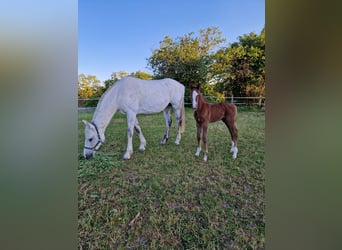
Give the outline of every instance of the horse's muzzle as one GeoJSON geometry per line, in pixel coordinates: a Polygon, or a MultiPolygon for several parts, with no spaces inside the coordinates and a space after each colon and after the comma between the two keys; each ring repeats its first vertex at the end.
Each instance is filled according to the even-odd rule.
{"type": "Polygon", "coordinates": [[[85,155],[85,159],[88,159],[86,160],[93,158],[93,154],[91,153],[92,154],[87,154],[85,155]]]}

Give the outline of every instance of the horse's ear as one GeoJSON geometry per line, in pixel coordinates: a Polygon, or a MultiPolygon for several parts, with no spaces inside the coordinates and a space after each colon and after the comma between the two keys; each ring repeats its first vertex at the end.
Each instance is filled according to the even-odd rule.
{"type": "Polygon", "coordinates": [[[197,84],[196,88],[199,89],[200,89],[200,84],[197,84]]]}
{"type": "Polygon", "coordinates": [[[81,121],[85,124],[84,125],[89,127],[89,122],[85,121],[87,120],[83,120],[81,121]]]}

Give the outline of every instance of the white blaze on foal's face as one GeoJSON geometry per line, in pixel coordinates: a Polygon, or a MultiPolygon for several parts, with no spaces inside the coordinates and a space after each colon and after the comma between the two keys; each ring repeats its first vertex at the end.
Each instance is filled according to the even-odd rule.
{"type": "Polygon", "coordinates": [[[193,91],[192,94],[192,105],[193,109],[197,109],[197,102],[196,98],[198,95],[199,94],[195,91],[193,91]]]}

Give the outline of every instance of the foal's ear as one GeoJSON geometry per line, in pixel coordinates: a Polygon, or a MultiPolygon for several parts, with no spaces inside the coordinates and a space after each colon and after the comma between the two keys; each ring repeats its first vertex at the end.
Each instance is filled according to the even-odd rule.
{"type": "Polygon", "coordinates": [[[199,84],[197,85],[191,84],[190,87],[190,89],[197,89],[195,88],[199,89],[199,84]]]}

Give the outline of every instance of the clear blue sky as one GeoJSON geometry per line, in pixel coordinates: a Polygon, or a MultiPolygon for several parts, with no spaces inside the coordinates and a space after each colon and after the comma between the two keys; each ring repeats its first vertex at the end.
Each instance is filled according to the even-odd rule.
{"type": "Polygon", "coordinates": [[[159,48],[159,43],[167,34],[173,38],[180,37],[191,32],[197,34],[199,29],[203,29],[214,26],[219,28],[223,37],[227,39],[226,45],[237,40],[237,37],[251,32],[260,33],[265,24],[265,0],[152,0],[119,0],[115,1],[107,0],[79,0],[78,5],[78,73],[96,75],[102,82],[110,77],[111,73],[123,70],[129,73],[139,70],[151,73],[147,66],[147,58],[151,56],[153,50],[159,48]]]}

